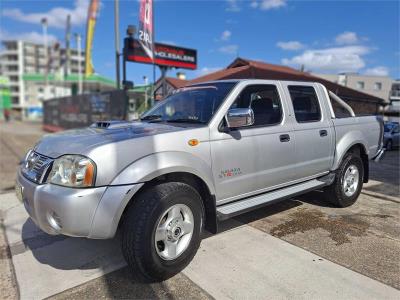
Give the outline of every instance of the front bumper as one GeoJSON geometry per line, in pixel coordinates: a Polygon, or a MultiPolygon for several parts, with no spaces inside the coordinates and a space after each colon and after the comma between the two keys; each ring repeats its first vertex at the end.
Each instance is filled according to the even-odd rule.
{"type": "Polygon", "coordinates": [[[52,235],[61,234],[73,236],[104,239],[113,237],[118,226],[119,220],[126,205],[141,185],[108,186],[89,188],[72,188],[49,184],[43,184],[39,185],[32,182],[25,178],[19,170],[17,178],[17,186],[20,196],[29,215],[36,225],[45,232],[52,235]]]}

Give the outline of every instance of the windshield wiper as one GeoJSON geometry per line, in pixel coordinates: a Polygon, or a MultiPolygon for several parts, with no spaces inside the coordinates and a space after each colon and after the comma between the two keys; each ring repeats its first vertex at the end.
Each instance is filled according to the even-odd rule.
{"type": "Polygon", "coordinates": [[[199,120],[186,118],[179,118],[175,119],[171,119],[166,121],[167,122],[184,123],[191,123],[204,124],[205,122],[199,120]]]}
{"type": "Polygon", "coordinates": [[[139,119],[141,120],[158,120],[160,119],[161,121],[162,115],[155,114],[153,115],[148,115],[142,118],[139,119]]]}

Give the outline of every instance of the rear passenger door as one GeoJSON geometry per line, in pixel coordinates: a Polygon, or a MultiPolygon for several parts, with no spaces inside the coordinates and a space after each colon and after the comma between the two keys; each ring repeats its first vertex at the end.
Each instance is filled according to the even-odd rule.
{"type": "Polygon", "coordinates": [[[311,83],[309,85],[285,83],[286,89],[294,120],[294,126],[296,169],[296,176],[299,180],[317,176],[329,171],[332,163],[333,153],[334,149],[333,145],[334,139],[334,133],[331,124],[331,116],[328,111],[327,104],[319,100],[324,96],[318,86],[311,83]]]}

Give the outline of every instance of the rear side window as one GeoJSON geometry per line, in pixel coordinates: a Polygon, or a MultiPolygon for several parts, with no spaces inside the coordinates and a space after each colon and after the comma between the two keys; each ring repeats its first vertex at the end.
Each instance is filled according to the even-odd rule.
{"type": "Polygon", "coordinates": [[[313,87],[309,86],[288,86],[293,106],[296,120],[300,123],[311,122],[316,122],[321,120],[321,113],[319,104],[317,96],[315,91],[313,87]]]}
{"type": "Polygon", "coordinates": [[[252,85],[246,87],[241,93],[231,107],[232,108],[251,108],[254,113],[255,122],[253,126],[268,126],[275,125],[281,122],[282,118],[282,112],[281,103],[277,89],[275,85],[252,85]]]}

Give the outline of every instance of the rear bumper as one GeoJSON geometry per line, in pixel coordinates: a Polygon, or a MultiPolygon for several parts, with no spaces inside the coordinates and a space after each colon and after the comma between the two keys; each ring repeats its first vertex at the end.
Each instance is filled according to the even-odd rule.
{"type": "Polygon", "coordinates": [[[118,226],[119,220],[126,205],[141,185],[132,185],[100,187],[79,189],[59,186],[51,184],[44,184],[38,185],[28,180],[19,172],[17,178],[17,188],[20,186],[21,191],[20,196],[24,204],[26,210],[33,221],[40,229],[47,233],[52,235],[61,234],[72,236],[84,237],[102,239],[111,238],[114,236],[118,226]]]}
{"type": "Polygon", "coordinates": [[[374,160],[375,162],[379,162],[384,156],[386,149],[384,148],[380,148],[382,149],[378,150],[374,157],[371,159],[374,160]]]}

